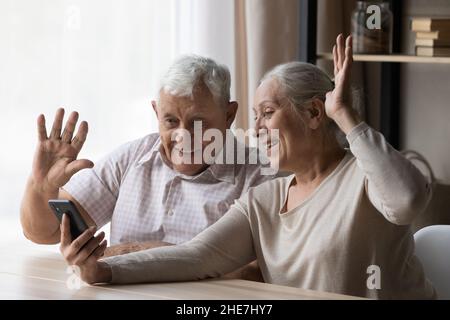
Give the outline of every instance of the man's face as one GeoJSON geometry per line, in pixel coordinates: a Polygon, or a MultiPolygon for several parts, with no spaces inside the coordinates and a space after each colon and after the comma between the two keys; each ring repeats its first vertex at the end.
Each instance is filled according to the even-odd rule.
{"type": "Polygon", "coordinates": [[[159,123],[159,129],[163,150],[163,155],[177,172],[187,175],[195,175],[206,169],[207,165],[204,161],[201,153],[204,148],[213,141],[202,141],[203,133],[208,129],[218,129],[224,138],[226,131],[230,126],[234,119],[237,108],[237,104],[233,102],[221,106],[214,98],[206,86],[203,84],[198,86],[194,90],[193,97],[179,97],[168,94],[162,90],[160,93],[159,105],[154,100],[152,104],[157,116],[159,123]],[[188,138],[182,135],[182,128],[190,133],[190,141],[183,141],[188,138]],[[199,129],[194,136],[194,126],[196,121],[199,129]],[[191,161],[183,161],[183,159],[188,159],[191,161]],[[196,160],[201,159],[200,164],[196,160]]]}

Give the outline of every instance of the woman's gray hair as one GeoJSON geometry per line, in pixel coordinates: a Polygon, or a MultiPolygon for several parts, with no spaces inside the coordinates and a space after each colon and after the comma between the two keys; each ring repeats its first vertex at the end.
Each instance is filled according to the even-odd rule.
{"type": "MultiPolygon", "coordinates": [[[[326,93],[334,89],[334,82],[326,73],[316,66],[312,64],[300,62],[289,62],[275,67],[262,77],[261,83],[269,79],[273,78],[277,80],[280,86],[280,92],[283,97],[287,98],[294,110],[300,113],[305,111],[304,105],[313,99],[318,98],[325,102],[326,93]]],[[[333,134],[337,139],[339,143],[345,145],[345,137],[331,118],[327,123],[326,128],[328,132],[333,134]]]]}
{"type": "Polygon", "coordinates": [[[327,74],[313,64],[298,62],[290,62],[276,66],[262,78],[261,82],[271,78],[275,78],[279,82],[282,93],[292,104],[294,107],[299,108],[308,101],[314,98],[318,98],[325,100],[326,93],[334,89],[334,83],[327,74]]]}
{"type": "Polygon", "coordinates": [[[230,101],[230,91],[231,79],[229,70],[225,65],[219,64],[212,59],[196,55],[184,55],[179,58],[171,65],[166,73],[161,80],[161,90],[175,96],[186,97],[192,97],[195,87],[203,82],[210,91],[216,101],[221,105],[230,101]]]}

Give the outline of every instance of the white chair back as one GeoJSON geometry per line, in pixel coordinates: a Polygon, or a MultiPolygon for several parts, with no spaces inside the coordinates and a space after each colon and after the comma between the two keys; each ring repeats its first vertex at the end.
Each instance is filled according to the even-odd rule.
{"type": "Polygon", "coordinates": [[[450,225],[434,225],[423,228],[414,234],[415,244],[415,251],[416,255],[420,260],[424,268],[425,273],[428,279],[433,283],[438,295],[438,299],[450,299],[450,225]]]}

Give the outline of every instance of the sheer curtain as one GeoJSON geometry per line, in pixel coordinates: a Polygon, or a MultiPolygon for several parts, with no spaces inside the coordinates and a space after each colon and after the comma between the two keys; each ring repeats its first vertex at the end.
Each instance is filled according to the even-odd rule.
{"type": "Polygon", "coordinates": [[[298,55],[298,24],[299,0],[235,0],[235,10],[236,28],[235,32],[236,46],[236,62],[235,79],[239,82],[236,90],[240,107],[238,113],[237,126],[247,129],[254,126],[252,106],[254,93],[259,84],[260,80],[264,74],[278,64],[296,60],[298,55]]]}
{"type": "MultiPolygon", "coordinates": [[[[55,110],[62,105],[67,111],[78,110],[82,119],[89,122],[90,130],[86,144],[79,156],[95,161],[124,142],[141,137],[157,130],[157,122],[149,102],[156,96],[159,78],[176,57],[184,53],[195,53],[211,57],[229,67],[232,75],[232,99],[238,100],[240,105],[236,127],[248,128],[252,126],[251,100],[260,77],[269,69],[277,64],[295,59],[298,39],[297,0],[203,0],[0,0],[0,134],[1,138],[0,159],[0,219],[6,217],[18,223],[21,197],[31,165],[36,142],[36,118],[41,112],[47,116],[47,126],[51,126],[55,110]]],[[[6,229],[0,220],[0,233],[6,229]]]]}
{"type": "Polygon", "coordinates": [[[0,0],[0,132],[1,140],[0,173],[0,216],[18,221],[20,202],[27,177],[31,169],[32,158],[37,139],[35,121],[39,113],[45,113],[49,127],[57,107],[64,106],[66,111],[79,110],[81,118],[89,122],[90,130],[86,144],[80,156],[95,160],[125,142],[157,131],[157,123],[150,102],[155,96],[159,78],[174,58],[183,53],[195,53],[210,56],[234,70],[234,5],[232,1],[186,0],[15,0],[0,0]]]}

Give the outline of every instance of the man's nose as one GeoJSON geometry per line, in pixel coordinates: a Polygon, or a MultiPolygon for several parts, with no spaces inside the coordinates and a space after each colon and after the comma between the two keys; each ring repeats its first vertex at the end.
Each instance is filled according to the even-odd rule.
{"type": "Polygon", "coordinates": [[[196,132],[192,126],[189,126],[182,123],[180,123],[178,128],[176,129],[175,134],[175,139],[176,143],[182,143],[191,148],[197,143],[202,143],[202,132],[196,132]]]}
{"type": "Polygon", "coordinates": [[[176,141],[179,142],[180,142],[180,140],[186,141],[186,139],[190,139],[191,132],[190,132],[188,128],[187,128],[181,123],[180,123],[177,128],[176,128],[172,134],[172,135],[176,137],[176,141]]]}

